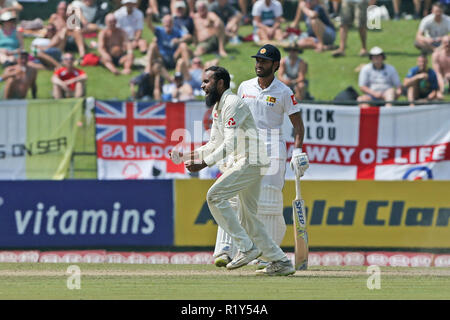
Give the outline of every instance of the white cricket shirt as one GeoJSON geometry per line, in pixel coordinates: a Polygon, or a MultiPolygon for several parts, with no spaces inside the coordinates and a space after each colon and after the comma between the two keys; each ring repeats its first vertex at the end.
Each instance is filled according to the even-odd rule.
{"type": "Polygon", "coordinates": [[[282,128],[285,114],[289,115],[300,112],[300,106],[296,101],[292,90],[287,86],[275,77],[270,86],[265,89],[261,88],[258,82],[258,77],[242,82],[238,89],[238,96],[242,98],[248,105],[255,121],[260,134],[265,139],[269,158],[287,159],[286,141],[283,137],[282,128]]]}
{"type": "Polygon", "coordinates": [[[258,130],[247,104],[229,89],[223,93],[219,102],[214,105],[212,112],[212,116],[213,120],[209,142],[196,150],[199,154],[200,159],[204,161],[209,167],[228,157],[235,162],[244,160],[248,160],[250,164],[262,166],[268,165],[269,161],[264,145],[263,140],[258,137],[258,130]]]}

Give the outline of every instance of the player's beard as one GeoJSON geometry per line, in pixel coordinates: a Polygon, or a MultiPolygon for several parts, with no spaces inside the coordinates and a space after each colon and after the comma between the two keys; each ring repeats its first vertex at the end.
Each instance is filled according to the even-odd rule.
{"type": "Polygon", "coordinates": [[[214,86],[210,88],[209,92],[205,97],[205,102],[208,107],[210,107],[214,106],[219,99],[220,98],[218,90],[216,85],[214,85],[214,86]]]}
{"type": "Polygon", "coordinates": [[[263,68],[261,69],[263,70],[258,73],[255,66],[255,72],[257,76],[257,77],[264,78],[268,77],[272,75],[272,69],[273,63],[272,61],[272,66],[270,68],[264,69],[263,68]]]}

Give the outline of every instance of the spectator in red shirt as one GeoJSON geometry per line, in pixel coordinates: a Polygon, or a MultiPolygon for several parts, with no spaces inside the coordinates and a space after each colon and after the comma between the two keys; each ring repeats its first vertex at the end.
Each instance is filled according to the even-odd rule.
{"type": "Polygon", "coordinates": [[[62,60],[63,67],[60,68],[55,71],[52,77],[53,89],[53,95],[55,99],[67,98],[76,97],[83,97],[85,94],[85,82],[87,79],[87,74],[82,70],[74,68],[74,56],[70,53],[65,53],[62,60]]]}

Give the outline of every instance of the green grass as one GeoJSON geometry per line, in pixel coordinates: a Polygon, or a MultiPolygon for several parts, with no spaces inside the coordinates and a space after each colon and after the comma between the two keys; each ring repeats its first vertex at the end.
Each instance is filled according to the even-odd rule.
{"type": "Polygon", "coordinates": [[[365,267],[312,267],[306,272],[299,271],[292,277],[273,277],[255,276],[254,267],[248,266],[241,269],[230,271],[210,265],[137,265],[115,264],[78,264],[81,270],[81,290],[69,290],[66,285],[68,276],[66,272],[68,264],[20,263],[1,263],[0,268],[0,299],[170,299],[217,300],[228,299],[273,300],[322,299],[349,299],[353,300],[382,299],[404,300],[413,299],[450,299],[450,270],[446,268],[397,268],[389,267],[381,268],[381,289],[369,290],[366,285],[368,277],[365,267]]]}

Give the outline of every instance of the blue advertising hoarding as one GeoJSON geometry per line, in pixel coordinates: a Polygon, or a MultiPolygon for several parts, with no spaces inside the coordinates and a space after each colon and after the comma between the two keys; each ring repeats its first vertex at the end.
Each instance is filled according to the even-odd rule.
{"type": "Polygon", "coordinates": [[[0,248],[85,247],[166,246],[173,245],[174,234],[173,185],[172,180],[153,180],[113,181],[79,180],[77,181],[0,181],[0,248]]]}

